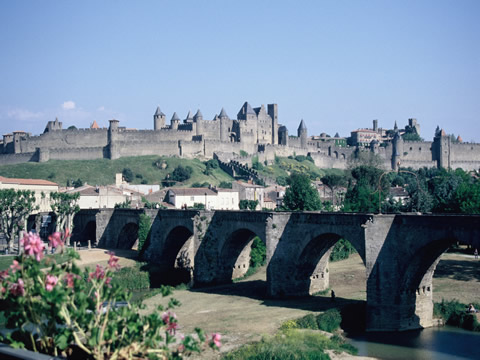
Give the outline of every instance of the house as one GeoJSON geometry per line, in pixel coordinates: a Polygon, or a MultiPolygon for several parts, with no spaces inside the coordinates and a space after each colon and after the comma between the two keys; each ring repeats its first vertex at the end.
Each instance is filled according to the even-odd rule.
{"type": "Polygon", "coordinates": [[[405,205],[408,201],[410,197],[409,193],[408,193],[404,187],[399,186],[395,186],[390,188],[390,196],[393,200],[402,204],[403,205],[405,205]]]}
{"type": "Polygon", "coordinates": [[[220,210],[239,210],[239,196],[238,192],[230,189],[200,188],[170,188],[167,192],[166,201],[175,206],[175,208],[180,209],[186,205],[188,207],[193,207],[197,204],[201,204],[205,206],[206,209],[211,210],[215,209],[220,210]]]}
{"type": "Polygon", "coordinates": [[[80,187],[72,189],[66,191],[66,193],[80,193],[80,197],[78,203],[80,209],[91,209],[110,208],[114,208],[116,204],[123,203],[128,200],[132,201],[130,193],[126,193],[121,189],[111,186],[91,186],[87,184],[80,187]]]}
{"type": "Polygon", "coordinates": [[[54,192],[58,192],[59,188],[58,184],[47,180],[37,179],[29,179],[7,178],[0,175],[0,189],[28,190],[35,192],[36,204],[39,208],[37,212],[49,212],[52,210],[50,204],[50,193],[54,192]]]}
{"type": "Polygon", "coordinates": [[[232,183],[232,189],[238,192],[239,196],[239,200],[257,200],[258,202],[257,210],[261,210],[264,206],[265,188],[262,186],[251,183],[247,183],[238,181],[232,183]]]}

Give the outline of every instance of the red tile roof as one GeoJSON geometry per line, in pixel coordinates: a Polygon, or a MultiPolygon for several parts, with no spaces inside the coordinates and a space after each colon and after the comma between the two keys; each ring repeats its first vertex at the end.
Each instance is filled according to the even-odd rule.
{"type": "Polygon", "coordinates": [[[59,185],[53,182],[41,179],[28,179],[12,178],[8,178],[1,176],[0,177],[0,182],[6,184],[10,184],[31,185],[44,185],[53,186],[57,186],[59,185]]]}

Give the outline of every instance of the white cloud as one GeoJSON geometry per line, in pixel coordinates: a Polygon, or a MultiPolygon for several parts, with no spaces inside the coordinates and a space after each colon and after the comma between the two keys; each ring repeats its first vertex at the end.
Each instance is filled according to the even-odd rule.
{"type": "Polygon", "coordinates": [[[27,109],[15,108],[16,109],[11,109],[7,111],[7,116],[10,118],[21,121],[29,120],[33,119],[37,119],[43,116],[43,113],[39,112],[33,112],[27,109]]]}
{"type": "Polygon", "coordinates": [[[75,102],[71,101],[65,101],[62,106],[63,109],[67,110],[71,110],[75,109],[75,106],[76,108],[75,102]]]}

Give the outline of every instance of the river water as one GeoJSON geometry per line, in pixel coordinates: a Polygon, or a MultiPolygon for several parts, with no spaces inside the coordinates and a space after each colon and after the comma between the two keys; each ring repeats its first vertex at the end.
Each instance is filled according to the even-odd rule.
{"type": "Polygon", "coordinates": [[[384,360],[442,360],[446,359],[453,360],[480,359],[480,333],[467,331],[453,327],[445,326],[412,331],[391,333],[367,333],[359,335],[348,335],[348,342],[354,346],[359,350],[358,355],[363,356],[369,356],[384,360]]]}

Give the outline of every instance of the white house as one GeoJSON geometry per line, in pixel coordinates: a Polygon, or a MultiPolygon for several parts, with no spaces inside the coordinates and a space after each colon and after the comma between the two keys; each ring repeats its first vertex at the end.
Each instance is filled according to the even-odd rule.
{"type": "Polygon", "coordinates": [[[204,205],[206,209],[212,210],[214,209],[235,210],[239,209],[239,193],[230,189],[191,188],[170,188],[167,193],[166,198],[169,203],[175,206],[175,208],[180,209],[186,205],[188,207],[192,207],[196,204],[200,204],[204,205]]]}

